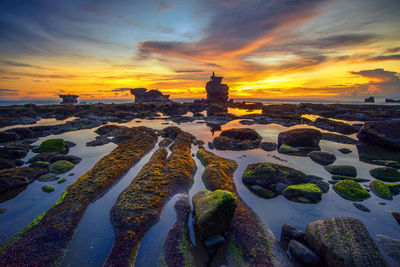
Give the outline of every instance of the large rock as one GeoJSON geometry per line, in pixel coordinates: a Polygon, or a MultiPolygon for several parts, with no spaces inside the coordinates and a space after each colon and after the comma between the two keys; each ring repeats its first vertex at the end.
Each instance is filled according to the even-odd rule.
{"type": "Polygon", "coordinates": [[[328,165],[333,163],[337,160],[336,159],[335,155],[332,154],[327,152],[316,151],[313,151],[308,154],[308,155],[313,161],[322,165],[328,165]]]}
{"type": "Polygon", "coordinates": [[[397,169],[389,167],[381,167],[370,170],[371,177],[372,176],[377,179],[388,182],[393,182],[400,181],[400,173],[397,169]]]}
{"type": "Polygon", "coordinates": [[[289,145],[289,146],[304,150],[320,150],[319,143],[322,137],[321,132],[317,130],[313,129],[305,128],[300,128],[279,133],[278,138],[278,148],[283,144],[289,145]]]}
{"type": "Polygon", "coordinates": [[[360,140],[367,143],[376,144],[381,146],[385,146],[391,148],[400,148],[400,120],[390,120],[386,121],[369,121],[364,124],[357,136],[360,140]]]}
{"type": "Polygon", "coordinates": [[[44,174],[48,173],[48,171],[42,168],[36,167],[33,168],[29,167],[22,167],[20,168],[13,168],[0,170],[0,193],[2,193],[10,190],[16,188],[27,185],[35,180],[40,176],[44,174]]]}
{"type": "Polygon", "coordinates": [[[367,190],[358,183],[352,180],[343,180],[334,184],[333,189],[341,196],[346,199],[353,201],[362,201],[370,197],[370,195],[367,190]]]}
{"type": "Polygon", "coordinates": [[[149,90],[148,92],[146,88],[134,88],[136,89],[131,89],[131,94],[135,96],[135,103],[154,102],[171,102],[171,100],[169,100],[169,95],[165,95],[160,92],[161,91],[155,90],[149,90]]]}
{"type": "Polygon", "coordinates": [[[262,187],[267,188],[276,192],[275,188],[277,184],[282,183],[287,185],[307,183],[312,179],[307,176],[302,172],[298,170],[282,165],[273,163],[269,163],[259,163],[249,164],[245,170],[242,177],[243,183],[248,186],[257,185],[262,187]]]}
{"type": "Polygon", "coordinates": [[[319,128],[330,131],[336,132],[347,135],[357,133],[359,130],[359,128],[353,126],[345,123],[328,119],[322,118],[318,118],[311,124],[319,128]]]}
{"type": "Polygon", "coordinates": [[[282,192],[283,196],[288,199],[295,202],[304,203],[317,203],[321,201],[322,192],[318,186],[314,184],[308,183],[307,184],[303,184],[291,185],[285,188],[286,189],[282,192]]]}
{"type": "Polygon", "coordinates": [[[378,248],[369,234],[364,225],[360,220],[346,217],[334,217],[312,222],[306,226],[306,237],[311,249],[319,255],[322,261],[323,266],[335,267],[348,266],[388,266],[379,251],[378,248]]]}
{"type": "Polygon", "coordinates": [[[219,137],[214,138],[213,142],[213,146],[217,149],[226,150],[226,149],[237,150],[242,150],[258,148],[261,142],[262,138],[254,129],[246,128],[236,128],[222,131],[219,137]]]}
{"type": "Polygon", "coordinates": [[[58,139],[49,139],[42,142],[39,147],[38,147],[32,150],[36,153],[49,152],[57,152],[65,154],[68,153],[69,147],[68,142],[67,142],[60,138],[56,138],[58,139]]]}
{"type": "Polygon", "coordinates": [[[288,248],[290,253],[292,257],[305,266],[314,267],[318,267],[320,263],[320,259],[319,259],[318,255],[317,255],[303,244],[295,240],[290,240],[288,248]]]}
{"type": "Polygon", "coordinates": [[[221,84],[223,77],[219,77],[215,76],[213,71],[213,75],[210,77],[210,81],[206,83],[207,101],[209,103],[226,103],[228,100],[229,91],[229,87],[225,84],[221,84]]]}
{"type": "Polygon", "coordinates": [[[325,169],[325,170],[334,175],[347,176],[352,177],[356,177],[357,175],[357,171],[355,167],[350,165],[329,165],[324,167],[325,169]]]}
{"type": "Polygon", "coordinates": [[[218,190],[214,191],[205,190],[199,192],[194,195],[192,199],[196,218],[199,231],[202,238],[206,239],[215,235],[223,234],[228,231],[236,208],[236,197],[231,193],[227,191],[222,190],[218,190]]]}
{"type": "Polygon", "coordinates": [[[389,188],[386,184],[381,181],[377,180],[373,180],[369,185],[370,188],[373,193],[379,197],[384,199],[391,200],[393,199],[392,194],[389,188]]]}
{"type": "Polygon", "coordinates": [[[57,174],[61,174],[67,172],[72,169],[73,169],[75,165],[72,163],[66,160],[60,160],[51,164],[49,167],[50,172],[56,173],[57,174]]]}

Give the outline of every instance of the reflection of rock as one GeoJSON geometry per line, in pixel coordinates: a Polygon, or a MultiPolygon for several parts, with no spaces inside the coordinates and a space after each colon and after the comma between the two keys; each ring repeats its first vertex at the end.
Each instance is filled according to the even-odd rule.
{"type": "Polygon", "coordinates": [[[206,85],[207,97],[207,102],[210,103],[226,103],[228,100],[228,94],[229,88],[226,84],[222,84],[222,78],[224,77],[218,77],[214,75],[214,72],[209,82],[208,81],[206,85]]]}
{"type": "Polygon", "coordinates": [[[400,120],[395,120],[391,121],[370,121],[366,122],[357,135],[360,141],[372,144],[383,146],[390,148],[400,148],[400,120]]]}
{"type": "Polygon", "coordinates": [[[171,102],[171,100],[169,100],[169,95],[165,95],[160,92],[161,91],[155,90],[149,90],[148,92],[146,88],[134,88],[136,89],[131,89],[131,95],[132,93],[135,97],[135,103],[152,102],[171,102]]]}
{"type": "Polygon", "coordinates": [[[371,144],[361,142],[356,145],[358,152],[360,162],[361,161],[372,164],[377,164],[376,160],[385,161],[383,160],[391,161],[395,161],[400,162],[400,153],[399,149],[389,148],[371,144]]]}
{"type": "Polygon", "coordinates": [[[77,98],[80,96],[76,95],[73,95],[70,94],[66,95],[60,95],[58,96],[64,100],[60,103],[63,104],[73,104],[78,103],[78,102],[77,98]]]}
{"type": "Polygon", "coordinates": [[[347,135],[357,133],[359,130],[359,128],[342,122],[323,118],[318,118],[314,121],[316,122],[310,123],[310,124],[318,128],[330,131],[336,132],[347,135]]]}

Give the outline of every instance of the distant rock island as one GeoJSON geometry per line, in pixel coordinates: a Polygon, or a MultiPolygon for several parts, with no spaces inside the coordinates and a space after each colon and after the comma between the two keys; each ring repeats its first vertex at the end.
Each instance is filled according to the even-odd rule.
{"type": "Polygon", "coordinates": [[[80,96],[76,95],[73,95],[70,94],[66,95],[60,95],[58,96],[64,100],[59,104],[73,104],[78,103],[78,102],[77,98],[80,96]]]}
{"type": "Polygon", "coordinates": [[[373,96],[370,97],[364,99],[365,104],[366,103],[375,103],[375,100],[373,96]]]}
{"type": "Polygon", "coordinates": [[[135,96],[135,103],[155,102],[173,102],[168,98],[171,96],[162,94],[160,91],[156,90],[149,90],[148,92],[146,88],[134,88],[136,89],[131,89],[131,94],[135,96]]]}
{"type": "Polygon", "coordinates": [[[219,77],[215,76],[214,71],[211,77],[210,76],[210,81],[206,83],[207,98],[207,102],[210,103],[225,103],[228,101],[228,97],[229,93],[228,94],[229,89],[228,85],[224,84],[221,83],[223,78],[224,77],[219,77]]]}
{"type": "Polygon", "coordinates": [[[400,99],[395,100],[397,99],[390,99],[386,98],[385,101],[387,103],[400,103],[400,99]]]}

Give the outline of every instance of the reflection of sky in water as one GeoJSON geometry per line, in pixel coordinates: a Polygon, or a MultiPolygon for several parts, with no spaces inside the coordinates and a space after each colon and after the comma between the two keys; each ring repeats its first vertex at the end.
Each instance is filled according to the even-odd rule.
{"type": "MultiPolygon", "coordinates": [[[[335,216],[346,216],[358,218],[364,223],[373,237],[377,234],[381,234],[400,239],[399,227],[390,212],[399,208],[399,196],[395,196],[393,201],[382,200],[371,193],[371,198],[361,203],[371,209],[370,213],[363,212],[355,208],[351,201],[345,200],[335,193],[331,187],[328,193],[323,194],[321,203],[315,204],[301,204],[289,201],[282,196],[269,200],[260,198],[251,193],[243,184],[241,180],[241,175],[248,164],[259,162],[272,162],[287,165],[307,173],[323,177],[325,181],[330,180],[330,174],[320,165],[315,163],[308,158],[280,154],[276,151],[268,152],[258,149],[247,151],[225,151],[211,150],[214,154],[236,160],[239,165],[234,177],[239,194],[270,228],[279,240],[281,226],[285,223],[290,223],[304,229],[307,223],[319,219],[335,216]],[[383,201],[386,205],[378,205],[383,201]],[[272,156],[278,156],[280,160],[272,156]]],[[[42,183],[37,181],[29,185],[26,190],[19,194],[16,198],[0,204],[0,208],[7,208],[7,212],[0,215],[0,238],[3,240],[20,230],[54,203],[68,185],[94,165],[96,161],[111,151],[117,145],[109,144],[98,147],[86,147],[85,143],[95,138],[95,128],[61,134],[56,136],[77,143],[76,147],[71,148],[70,154],[79,156],[83,159],[73,170],[60,176],[66,178],[67,182],[59,185],[55,182],[42,183]],[[56,191],[50,194],[43,193],[40,188],[45,184],[50,184],[56,186],[56,191]],[[72,172],[77,174],[71,177],[67,175],[72,172]]],[[[132,168],[124,178],[100,199],[90,205],[78,229],[76,236],[67,255],[76,255],[66,260],[65,265],[70,266],[77,264],[81,266],[92,265],[99,265],[105,259],[112,244],[113,236],[112,228],[109,219],[109,211],[118,196],[126,187],[150,156],[149,154],[138,165],[132,168]]],[[[138,255],[138,264],[152,266],[157,263],[163,240],[167,234],[167,230],[174,222],[176,214],[173,207],[176,197],[166,205],[160,220],[145,237],[138,255]]],[[[372,179],[368,171],[377,166],[359,162],[357,148],[353,145],[347,145],[326,141],[320,141],[321,150],[335,154],[337,158],[336,164],[349,164],[355,166],[358,172],[358,177],[372,179]],[[342,154],[336,150],[344,147],[349,148],[353,152],[349,154],[342,154]]],[[[263,137],[263,141],[276,142],[279,132],[295,128],[310,127],[305,125],[286,127],[274,124],[244,126],[237,120],[222,126],[222,130],[231,128],[246,127],[255,129],[263,137]]],[[[179,124],[180,128],[193,134],[196,138],[207,142],[212,141],[213,137],[209,127],[204,123],[195,122],[179,124]]],[[[137,126],[145,126],[157,129],[162,129],[170,125],[179,126],[175,122],[163,120],[154,120],[136,119],[130,122],[120,124],[128,127],[137,126]]],[[[190,199],[196,192],[205,189],[201,179],[201,174],[204,169],[197,158],[195,160],[198,170],[194,177],[195,182],[189,193],[190,199]]],[[[40,139],[36,144],[44,140],[55,136],[48,136],[40,139]]],[[[31,152],[27,155],[26,160],[35,154],[31,152]]],[[[197,148],[193,147],[194,154],[197,148]]],[[[216,131],[215,136],[220,134],[216,131]]]]}

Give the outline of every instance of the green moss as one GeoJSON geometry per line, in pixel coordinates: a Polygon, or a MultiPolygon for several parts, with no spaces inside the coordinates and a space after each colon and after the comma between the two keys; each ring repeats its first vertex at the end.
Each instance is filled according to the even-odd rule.
{"type": "Polygon", "coordinates": [[[377,168],[370,170],[370,174],[375,178],[383,181],[392,182],[400,181],[400,173],[397,169],[390,167],[379,167],[381,168],[377,168]]]}
{"type": "Polygon", "coordinates": [[[373,180],[369,185],[370,188],[373,193],[379,197],[384,199],[391,200],[393,199],[391,192],[387,185],[383,183],[384,182],[377,180],[373,180]]]}
{"type": "Polygon", "coordinates": [[[36,161],[34,162],[29,166],[33,167],[37,167],[46,168],[51,164],[49,162],[43,161],[36,161]]]}
{"type": "Polygon", "coordinates": [[[358,182],[369,182],[370,180],[371,179],[359,178],[346,176],[340,175],[333,175],[332,178],[334,180],[352,180],[358,182]]]}
{"type": "Polygon", "coordinates": [[[296,148],[288,145],[287,144],[283,144],[279,147],[278,151],[281,153],[294,153],[299,151],[300,150],[296,148]]]}
{"type": "Polygon", "coordinates": [[[49,170],[54,173],[61,174],[66,172],[74,168],[75,165],[72,163],[66,160],[60,160],[53,163],[49,166],[49,170]]]}
{"type": "Polygon", "coordinates": [[[57,152],[64,153],[68,151],[68,143],[63,140],[64,139],[59,138],[57,139],[49,139],[42,142],[39,147],[32,150],[32,151],[36,153],[49,152],[57,152]]]}
{"type": "Polygon", "coordinates": [[[356,177],[357,175],[357,171],[355,167],[350,165],[329,165],[324,167],[328,172],[334,175],[347,176],[352,177],[356,177]]]}
{"type": "Polygon", "coordinates": [[[309,183],[305,184],[291,185],[286,188],[287,189],[291,189],[300,190],[304,192],[315,193],[322,193],[320,189],[317,185],[309,183]]]}
{"type": "Polygon", "coordinates": [[[276,197],[277,195],[276,193],[272,191],[262,187],[258,185],[254,185],[249,187],[250,191],[251,191],[257,195],[258,195],[264,198],[269,199],[276,197]]]}
{"type": "Polygon", "coordinates": [[[370,195],[366,189],[364,188],[358,183],[354,181],[350,180],[343,180],[336,183],[333,187],[333,189],[341,196],[346,199],[354,201],[362,201],[370,197],[370,195]]]}
{"type": "Polygon", "coordinates": [[[65,178],[63,178],[57,181],[58,185],[59,184],[63,183],[67,181],[65,178]]]}
{"type": "Polygon", "coordinates": [[[55,187],[48,185],[46,185],[42,187],[42,191],[46,192],[47,193],[53,192],[55,189],[55,187]]]}
{"type": "Polygon", "coordinates": [[[301,184],[291,185],[285,188],[285,189],[282,193],[285,197],[286,198],[292,201],[293,201],[301,203],[317,203],[321,200],[322,192],[318,186],[314,184],[310,183],[305,183],[307,184],[301,184]]]}

